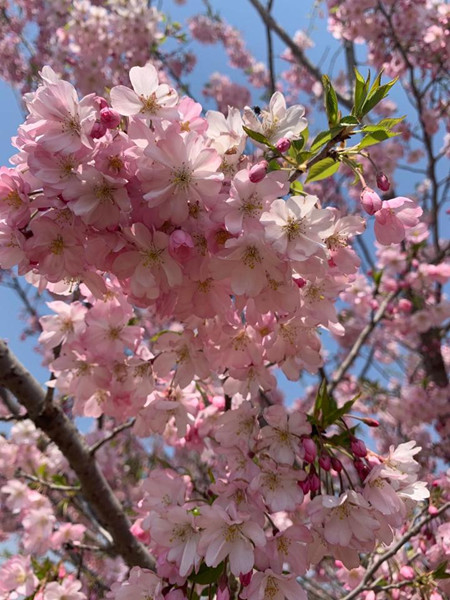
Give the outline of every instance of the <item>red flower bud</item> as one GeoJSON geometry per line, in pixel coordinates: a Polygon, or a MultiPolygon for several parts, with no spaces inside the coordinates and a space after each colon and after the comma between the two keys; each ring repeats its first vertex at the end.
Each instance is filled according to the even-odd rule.
{"type": "Polygon", "coordinates": [[[317,455],[317,449],[315,444],[313,440],[309,438],[303,438],[301,442],[304,450],[304,457],[303,457],[306,462],[310,463],[314,462],[317,455]]]}
{"type": "Polygon", "coordinates": [[[331,467],[331,458],[329,455],[325,454],[321,454],[319,458],[319,464],[322,469],[326,471],[329,471],[331,467]]]}
{"type": "Polygon", "coordinates": [[[90,134],[93,139],[97,139],[103,137],[105,134],[107,129],[105,125],[103,123],[99,122],[95,122],[93,126],[90,134]]]}
{"type": "Polygon", "coordinates": [[[376,180],[377,186],[380,190],[384,192],[388,191],[390,187],[390,183],[388,177],[381,171],[377,173],[376,180]]]}
{"type": "Polygon", "coordinates": [[[367,454],[367,450],[365,444],[362,440],[355,438],[354,437],[351,441],[350,445],[352,453],[357,457],[362,458],[366,456],[367,454]]]}
{"type": "Polygon", "coordinates": [[[251,581],[252,577],[252,571],[247,572],[249,573],[243,574],[241,573],[239,576],[240,582],[243,587],[245,587],[249,585],[251,581]]]}
{"type": "Polygon", "coordinates": [[[334,457],[332,457],[331,462],[332,468],[338,473],[342,472],[343,466],[340,460],[334,457]]]}
{"type": "Polygon", "coordinates": [[[115,129],[120,124],[121,118],[120,114],[116,111],[109,107],[101,108],[100,115],[101,122],[109,129],[115,129]]]}

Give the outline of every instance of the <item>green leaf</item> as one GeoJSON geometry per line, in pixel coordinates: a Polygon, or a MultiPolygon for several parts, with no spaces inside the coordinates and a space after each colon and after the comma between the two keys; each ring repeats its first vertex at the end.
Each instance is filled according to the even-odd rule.
{"type": "Polygon", "coordinates": [[[333,175],[339,168],[340,163],[332,158],[328,157],[315,163],[309,170],[308,175],[305,182],[308,183],[308,182],[317,181],[324,179],[333,175]]]}
{"type": "Polygon", "coordinates": [[[380,285],[383,274],[383,270],[378,270],[380,271],[373,271],[372,273],[372,277],[374,282],[377,287],[380,285]]]}
{"type": "Polygon", "coordinates": [[[434,579],[450,579],[450,573],[446,571],[448,561],[443,561],[443,562],[439,564],[437,568],[432,572],[432,575],[434,579]]]}
{"type": "Polygon", "coordinates": [[[380,87],[381,83],[381,79],[383,72],[383,70],[381,70],[376,77],[368,93],[368,98],[370,98],[377,90],[380,87]]]}
{"type": "Polygon", "coordinates": [[[296,158],[298,166],[302,165],[304,163],[312,157],[313,155],[314,154],[309,151],[305,151],[297,154],[296,158]]]}
{"type": "Polygon", "coordinates": [[[310,148],[310,152],[314,153],[323,145],[331,140],[341,132],[345,127],[338,126],[326,131],[319,133],[314,139],[310,148]]]}
{"type": "Polygon", "coordinates": [[[378,124],[378,125],[387,129],[390,130],[396,125],[402,121],[406,118],[406,114],[402,116],[397,118],[386,118],[381,120],[378,124]]]}
{"type": "Polygon", "coordinates": [[[369,86],[370,82],[370,70],[366,81],[363,77],[355,67],[355,80],[354,101],[354,105],[352,110],[352,114],[358,118],[360,117],[360,110],[362,106],[366,100],[369,86]]]}
{"type": "Polygon", "coordinates": [[[358,399],[359,395],[352,399],[348,401],[340,408],[333,409],[328,412],[328,414],[324,415],[322,419],[322,423],[323,427],[327,427],[331,425],[350,411],[354,403],[358,399]]]}
{"type": "Polygon", "coordinates": [[[294,181],[290,186],[290,193],[293,195],[301,194],[303,192],[304,188],[301,182],[297,181],[294,181]]]}
{"type": "Polygon", "coordinates": [[[316,420],[319,416],[320,412],[322,408],[324,396],[327,394],[327,384],[325,379],[323,379],[320,385],[317,393],[314,407],[313,412],[314,417],[316,420]]]}
{"type": "Polygon", "coordinates": [[[272,144],[269,141],[262,133],[254,131],[244,126],[243,127],[244,130],[250,138],[258,142],[266,145],[272,148],[273,148],[272,144]]]}
{"type": "Polygon", "coordinates": [[[387,130],[378,129],[378,130],[371,132],[364,136],[361,142],[359,143],[358,148],[361,149],[377,144],[389,138],[394,137],[399,134],[387,130]]]}
{"type": "Polygon", "coordinates": [[[330,127],[335,126],[339,120],[339,111],[337,97],[335,91],[329,78],[327,75],[323,75],[322,82],[324,87],[325,97],[325,107],[330,127]]]}
{"type": "Polygon", "coordinates": [[[222,562],[216,567],[209,567],[203,563],[200,568],[198,574],[193,574],[188,578],[198,584],[205,585],[210,584],[218,582],[220,576],[222,572],[224,567],[224,563],[222,562]]]}
{"type": "Polygon", "coordinates": [[[396,83],[398,78],[395,79],[382,86],[378,87],[374,93],[368,97],[361,109],[361,116],[363,116],[372,110],[382,99],[386,97],[388,93],[392,86],[396,83]]]}
{"type": "Polygon", "coordinates": [[[281,167],[277,160],[276,159],[272,159],[268,164],[268,170],[269,172],[282,169],[281,168],[281,167]]]}
{"type": "Polygon", "coordinates": [[[359,125],[359,122],[357,118],[353,116],[349,115],[350,116],[346,116],[341,119],[339,125],[344,126],[355,126],[359,125]]]}

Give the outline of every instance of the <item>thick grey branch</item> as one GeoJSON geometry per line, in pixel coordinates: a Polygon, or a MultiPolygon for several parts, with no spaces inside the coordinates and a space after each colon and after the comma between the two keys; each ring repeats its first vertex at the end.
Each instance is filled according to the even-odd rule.
{"type": "Polygon", "coordinates": [[[0,384],[10,391],[26,409],[31,420],[54,442],[64,455],[79,479],[83,495],[95,513],[99,521],[112,536],[117,551],[129,566],[140,566],[145,568],[154,569],[154,560],[143,545],[130,533],[130,524],[123,510],[83,438],[74,425],[59,407],[52,403],[46,401],[46,394],[37,380],[30,374],[9,349],[4,341],[0,339],[0,384]]]}

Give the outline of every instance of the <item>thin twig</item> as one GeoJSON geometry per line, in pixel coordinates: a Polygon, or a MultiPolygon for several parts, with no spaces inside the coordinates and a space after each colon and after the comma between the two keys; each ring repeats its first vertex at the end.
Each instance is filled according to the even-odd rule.
{"type": "Polygon", "coordinates": [[[341,600],[352,600],[358,597],[361,592],[367,589],[367,585],[374,574],[385,561],[392,557],[416,534],[421,530],[424,525],[441,515],[450,508],[450,501],[439,508],[435,514],[430,514],[415,525],[403,536],[399,540],[399,541],[377,559],[366,572],[360,584],[341,600]]]}
{"type": "Polygon", "coordinates": [[[399,294],[399,289],[388,294],[382,302],[370,321],[361,332],[353,346],[340,366],[334,375],[331,381],[327,387],[328,393],[331,394],[339,383],[346,372],[351,367],[358,356],[361,348],[384,315],[389,303],[399,294]]]}
{"type": "MultiPolygon", "coordinates": [[[[264,22],[289,48],[296,59],[313,77],[317,82],[322,82],[322,73],[305,55],[299,46],[297,46],[291,37],[267,11],[261,3],[257,0],[249,0],[250,2],[257,11],[264,22]]],[[[346,108],[351,109],[352,107],[352,102],[350,98],[343,96],[340,92],[336,91],[337,98],[346,108]]]]}
{"type": "Polygon", "coordinates": [[[136,420],[134,417],[127,422],[120,425],[114,428],[110,433],[100,440],[91,446],[89,450],[90,454],[93,455],[104,445],[113,439],[121,432],[133,426],[136,420]]]}

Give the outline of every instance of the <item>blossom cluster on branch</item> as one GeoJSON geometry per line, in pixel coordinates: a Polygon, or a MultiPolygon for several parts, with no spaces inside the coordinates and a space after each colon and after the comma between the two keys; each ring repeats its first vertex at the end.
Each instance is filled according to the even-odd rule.
{"type": "Polygon", "coordinates": [[[21,87],[27,114],[13,142],[12,168],[0,167],[0,279],[21,297],[50,375],[45,392],[0,340],[0,420],[14,423],[6,436],[0,435],[0,536],[18,546],[0,567],[0,600],[98,600],[276,599],[367,600],[442,600],[449,591],[446,561],[450,555],[446,514],[450,485],[439,464],[448,457],[448,304],[443,290],[450,277],[448,244],[441,237],[439,213],[446,192],[437,167],[449,144],[436,151],[434,137],[445,114],[443,95],[448,11],[439,2],[330,0],[328,27],[346,48],[347,72],[331,80],[305,57],[312,43],[305,31],[290,38],[259,0],[250,0],[264,22],[270,48],[275,34],[288,45],[281,58],[290,65],[275,84],[272,49],[266,66],[253,57],[240,34],[206,3],[206,14],[190,18],[188,32],[198,43],[223,45],[232,67],[243,70],[251,86],[267,89],[267,101],[251,108],[251,91],[219,73],[213,74],[203,93],[216,99],[219,111],[207,111],[188,95],[182,78],[194,64],[182,27],[145,2],[116,0],[49,3],[26,0],[1,7],[1,76],[21,87]],[[418,127],[399,116],[387,96],[395,82],[361,74],[352,43],[367,42],[369,62],[404,80],[405,90],[417,109],[418,127]],[[409,165],[425,159],[427,179],[412,197],[397,194],[396,168],[403,157],[409,165]],[[281,374],[291,382],[312,381],[288,407],[278,386],[281,374]],[[323,96],[327,126],[310,138],[311,110],[323,96]],[[33,306],[20,282],[25,280],[45,296],[50,315],[33,306]],[[27,23],[39,24],[31,60],[25,60],[27,23]],[[95,431],[82,436],[73,423],[82,416],[96,423],[95,431]],[[175,52],[162,51],[166,37],[179,44],[175,52]],[[309,95],[307,108],[297,102],[298,93],[309,95]]]}

